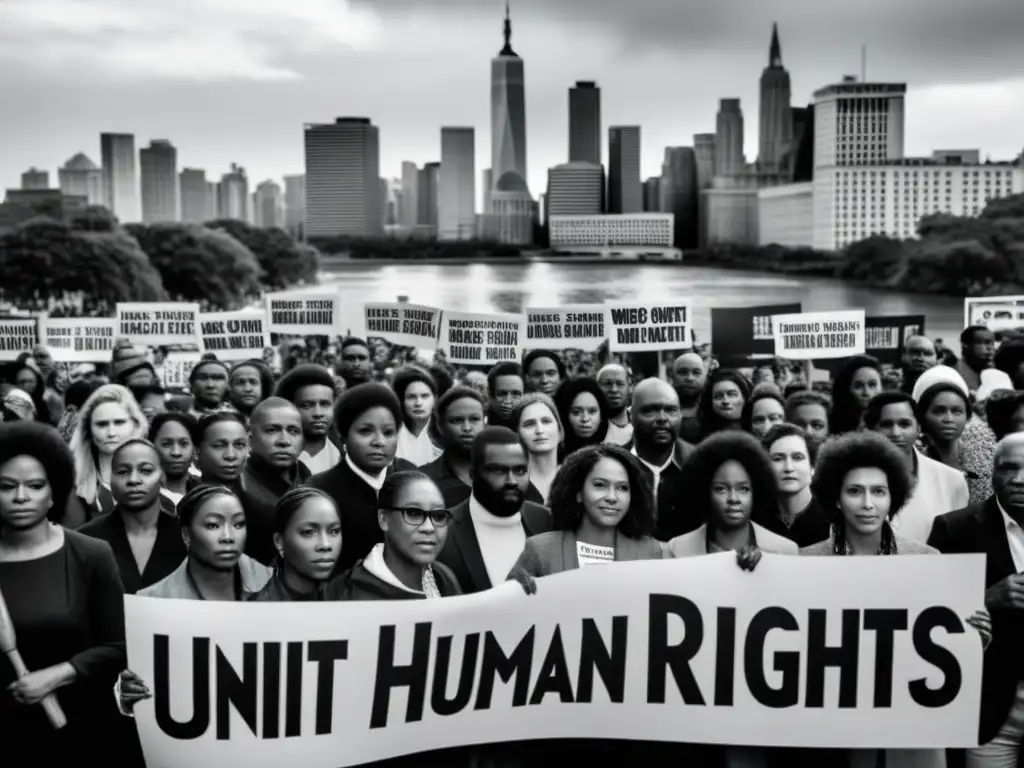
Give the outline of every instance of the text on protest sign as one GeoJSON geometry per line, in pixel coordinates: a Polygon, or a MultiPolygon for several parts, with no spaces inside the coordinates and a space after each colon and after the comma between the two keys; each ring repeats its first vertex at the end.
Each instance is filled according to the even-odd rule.
{"type": "Polygon", "coordinates": [[[436,308],[399,302],[392,303],[369,303],[365,305],[365,335],[379,337],[397,345],[425,349],[436,348],[440,330],[441,310],[436,308]]]}
{"type": "Polygon", "coordinates": [[[692,347],[693,342],[691,332],[692,321],[691,308],[688,302],[646,302],[638,301],[609,303],[605,305],[605,321],[611,352],[650,351],[684,349],[692,347]]]}
{"type": "Polygon", "coordinates": [[[525,322],[525,316],[514,314],[473,313],[445,311],[442,319],[440,347],[450,362],[457,364],[476,364],[489,366],[501,361],[518,361],[521,354],[525,322]]]}
{"type": "Polygon", "coordinates": [[[711,308],[711,347],[716,358],[724,366],[737,367],[748,363],[753,356],[774,356],[774,332],[772,324],[772,316],[801,313],[801,303],[741,307],[711,308]]]}
{"type": "Polygon", "coordinates": [[[899,363],[905,343],[910,337],[924,333],[925,315],[906,315],[904,316],[870,316],[865,319],[865,345],[866,353],[876,357],[880,362],[894,365],[899,363]]]}
{"type": "Polygon", "coordinates": [[[883,558],[807,558],[765,555],[754,575],[739,570],[732,552],[681,560],[621,563],[539,579],[537,595],[527,596],[515,582],[475,595],[424,601],[356,601],[330,607],[315,603],[220,604],[127,596],[125,606],[129,667],[146,681],[154,697],[134,707],[147,764],[220,768],[225,765],[287,765],[333,768],[459,745],[545,738],[605,738],[775,746],[860,747],[903,748],[976,746],[982,653],[978,635],[964,621],[983,603],[983,555],[883,558]]]}
{"type": "Polygon", "coordinates": [[[144,303],[120,303],[116,304],[117,326],[116,336],[127,337],[134,346],[142,347],[175,346],[186,346],[202,350],[199,329],[199,307],[197,303],[148,302],[144,303]]]}
{"type": "Polygon", "coordinates": [[[43,343],[49,348],[55,362],[78,363],[110,363],[116,332],[117,321],[113,318],[91,318],[49,317],[42,323],[43,343]]]}
{"type": "Polygon", "coordinates": [[[578,349],[585,351],[596,351],[607,339],[605,320],[605,309],[603,305],[571,305],[562,308],[531,307],[526,309],[526,337],[523,343],[524,349],[547,349],[551,350],[578,349]]]}
{"type": "Polygon", "coordinates": [[[14,361],[22,352],[31,351],[38,340],[39,321],[34,317],[22,317],[0,316],[0,361],[14,361]]]}
{"type": "Polygon", "coordinates": [[[773,321],[775,340],[775,354],[780,357],[796,360],[808,360],[847,357],[865,352],[865,314],[863,310],[807,313],[774,316],[773,321]]]}
{"type": "Polygon", "coordinates": [[[975,297],[965,297],[965,327],[973,325],[982,325],[993,331],[1024,329],[1024,296],[1018,295],[1011,296],[975,297]]]}
{"type": "Polygon", "coordinates": [[[266,311],[249,309],[232,312],[201,313],[199,317],[201,331],[205,351],[215,353],[218,359],[225,361],[240,361],[253,358],[260,359],[265,348],[270,346],[270,334],[266,311]]]}
{"type": "Polygon", "coordinates": [[[190,379],[193,368],[200,362],[201,356],[198,352],[170,352],[164,361],[161,368],[161,382],[165,388],[182,391],[190,390],[190,379]]]}
{"type": "Polygon", "coordinates": [[[316,294],[270,294],[265,298],[270,316],[270,332],[292,335],[333,335],[338,333],[338,321],[340,297],[334,293],[316,294]]]}

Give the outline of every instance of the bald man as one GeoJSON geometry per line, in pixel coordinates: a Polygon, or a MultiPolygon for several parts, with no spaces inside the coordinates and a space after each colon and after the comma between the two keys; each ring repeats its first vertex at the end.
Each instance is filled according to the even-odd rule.
{"type": "Polygon", "coordinates": [[[1024,738],[1024,675],[1019,673],[1024,642],[1024,492],[1024,433],[1013,433],[1001,440],[995,449],[992,483],[995,495],[983,502],[935,518],[928,543],[943,553],[982,553],[986,555],[986,583],[985,604],[992,616],[992,643],[984,654],[980,727],[980,747],[967,750],[967,766],[1017,766],[1017,756],[1024,738]]]}
{"type": "Polygon", "coordinates": [[[630,391],[631,387],[628,373],[624,366],[616,363],[610,363],[601,368],[597,376],[597,381],[604,393],[610,410],[609,427],[606,437],[605,442],[617,445],[628,445],[632,439],[633,431],[629,410],[631,400],[630,391]]]}
{"type": "Polygon", "coordinates": [[[677,357],[672,368],[672,380],[680,401],[681,411],[680,438],[692,443],[699,442],[701,431],[698,415],[699,401],[707,380],[707,366],[703,358],[697,352],[688,352],[677,357]]]}
{"type": "Polygon", "coordinates": [[[631,415],[634,432],[630,450],[640,461],[641,467],[650,482],[656,502],[656,538],[665,541],[698,528],[702,522],[688,518],[680,482],[682,466],[693,450],[693,446],[678,438],[681,416],[679,399],[675,389],[664,380],[649,377],[635,386],[631,415]]]}
{"type": "Polygon", "coordinates": [[[272,541],[274,512],[277,502],[288,490],[306,483],[310,476],[310,470],[298,459],[304,448],[302,417],[298,409],[289,401],[279,397],[271,397],[258,404],[251,414],[249,429],[250,451],[240,476],[240,497],[246,513],[247,535],[246,554],[265,565],[273,565],[277,553],[272,541]]]}

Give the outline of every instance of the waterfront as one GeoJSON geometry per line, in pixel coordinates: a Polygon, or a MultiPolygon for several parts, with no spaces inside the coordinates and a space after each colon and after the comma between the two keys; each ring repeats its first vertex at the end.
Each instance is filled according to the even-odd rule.
{"type": "Polygon", "coordinates": [[[868,315],[925,314],[927,334],[958,349],[958,337],[963,325],[963,298],[880,291],[828,278],[792,277],[783,275],[667,264],[629,263],[605,265],[539,262],[515,264],[470,264],[360,263],[334,264],[323,274],[324,285],[337,285],[346,304],[354,309],[369,301],[394,301],[398,295],[408,296],[409,302],[467,311],[517,312],[528,306],[548,307],[640,298],[648,300],[689,298],[693,307],[694,327],[700,340],[710,339],[710,308],[800,302],[805,312],[863,308],[868,315]]]}

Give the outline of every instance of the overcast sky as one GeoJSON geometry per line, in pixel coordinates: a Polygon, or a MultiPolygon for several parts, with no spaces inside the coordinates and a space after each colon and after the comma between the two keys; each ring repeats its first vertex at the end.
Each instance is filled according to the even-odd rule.
{"type": "MultiPolygon", "coordinates": [[[[49,170],[56,185],[56,169],[79,150],[99,164],[99,132],[134,132],[138,147],[163,137],[178,146],[179,167],[201,167],[217,178],[234,161],[246,167],[253,182],[303,171],[302,124],[347,116],[369,116],[381,129],[381,175],[398,176],[401,161],[438,161],[441,125],[475,125],[478,173],[489,164],[489,60],[502,47],[502,0],[0,0],[0,186],[17,187],[21,172],[33,165],[49,170]]],[[[643,176],[658,174],[665,145],[691,145],[693,133],[713,131],[719,97],[741,97],[745,115],[747,159],[756,156],[758,79],[767,59],[772,21],[779,22],[784,62],[792,77],[794,106],[808,104],[814,89],[861,70],[861,43],[868,46],[868,79],[908,82],[906,145],[907,154],[924,154],[938,148],[978,148],[994,158],[1013,158],[1024,149],[1024,1],[1015,0],[512,0],[513,47],[525,59],[530,190],[536,195],[544,190],[547,168],[567,159],[567,89],[578,79],[596,80],[602,89],[604,144],[610,124],[642,125],[643,176]]]]}

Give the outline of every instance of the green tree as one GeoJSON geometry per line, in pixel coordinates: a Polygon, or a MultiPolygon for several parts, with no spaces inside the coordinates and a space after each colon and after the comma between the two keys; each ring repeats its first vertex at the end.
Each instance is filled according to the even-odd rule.
{"type": "Polygon", "coordinates": [[[81,231],[98,232],[113,232],[120,229],[120,223],[118,219],[108,208],[98,205],[90,205],[72,217],[70,223],[72,229],[81,231]]]}
{"type": "Polygon", "coordinates": [[[905,245],[902,241],[882,235],[875,235],[852,243],[845,248],[842,254],[841,265],[837,273],[840,278],[866,281],[874,285],[883,285],[892,284],[902,272],[905,264],[905,245]]]}
{"type": "Polygon", "coordinates": [[[316,249],[305,248],[299,244],[284,230],[278,227],[258,228],[238,219],[219,219],[205,223],[209,228],[226,232],[249,249],[256,257],[263,272],[262,282],[269,288],[277,290],[306,283],[315,283],[319,269],[319,255],[316,249]]]}
{"type": "Polygon", "coordinates": [[[1024,193],[991,200],[979,216],[984,219],[1020,219],[1024,220],[1024,193]]]}

